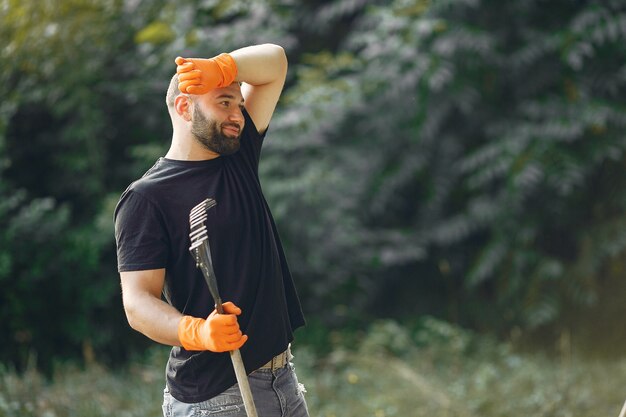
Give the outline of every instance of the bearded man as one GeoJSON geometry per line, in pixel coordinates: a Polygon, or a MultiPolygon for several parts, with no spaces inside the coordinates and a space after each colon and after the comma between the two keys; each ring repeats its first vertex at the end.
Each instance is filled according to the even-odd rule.
{"type": "Polygon", "coordinates": [[[141,178],[131,184],[122,195],[115,211],[115,233],[124,307],[130,326],[155,341],[172,346],[166,370],[163,410],[165,417],[194,416],[229,411],[229,416],[246,416],[228,351],[240,348],[258,413],[262,416],[308,417],[303,387],[295,375],[290,347],[295,329],[305,324],[303,314],[274,221],[262,192],[258,175],[259,158],[266,132],[283,88],[287,70],[287,58],[282,47],[270,44],[246,47],[208,59],[177,57],[177,71],[168,88],[166,102],[173,128],[171,147],[141,178]],[[189,211],[208,197],[219,203],[208,212],[206,221],[214,268],[224,305],[224,314],[217,314],[208,288],[189,251],[189,211]]]}

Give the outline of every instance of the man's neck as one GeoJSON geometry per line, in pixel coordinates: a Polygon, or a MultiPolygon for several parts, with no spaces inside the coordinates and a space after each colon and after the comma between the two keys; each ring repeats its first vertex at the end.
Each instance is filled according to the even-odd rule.
{"type": "Polygon", "coordinates": [[[209,150],[203,146],[189,134],[183,137],[175,133],[172,137],[171,145],[165,157],[169,159],[178,160],[186,160],[193,161],[214,159],[220,156],[219,154],[209,150]]]}

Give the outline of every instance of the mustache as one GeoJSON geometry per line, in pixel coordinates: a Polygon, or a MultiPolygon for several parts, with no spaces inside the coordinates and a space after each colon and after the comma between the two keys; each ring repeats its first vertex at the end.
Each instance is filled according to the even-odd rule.
{"type": "Polygon", "coordinates": [[[239,133],[241,131],[241,127],[238,123],[230,122],[225,122],[227,123],[222,123],[221,126],[223,128],[227,127],[236,128],[239,133]]]}

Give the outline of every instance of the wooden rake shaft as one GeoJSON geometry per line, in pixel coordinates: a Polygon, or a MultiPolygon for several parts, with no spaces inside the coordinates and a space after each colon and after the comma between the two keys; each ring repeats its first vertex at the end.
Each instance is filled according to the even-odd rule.
{"type": "MultiPolygon", "coordinates": [[[[201,270],[211,294],[215,302],[215,308],[220,315],[224,312],[218,289],[216,277],[213,269],[210,249],[206,227],[207,212],[216,205],[215,199],[207,199],[194,207],[190,212],[190,238],[191,242],[190,251],[196,262],[197,267],[201,270]]],[[[237,349],[229,352],[243,400],[246,413],[248,417],[258,417],[247,375],[239,349],[237,349]]]]}

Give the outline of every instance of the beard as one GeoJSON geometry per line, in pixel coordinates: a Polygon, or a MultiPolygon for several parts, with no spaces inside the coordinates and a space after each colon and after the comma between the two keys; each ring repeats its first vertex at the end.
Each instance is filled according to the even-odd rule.
{"type": "Polygon", "coordinates": [[[198,107],[198,105],[194,105],[193,114],[193,118],[191,132],[199,143],[203,145],[206,149],[221,155],[229,155],[238,151],[240,147],[240,133],[236,136],[227,136],[222,133],[223,126],[236,126],[240,128],[239,124],[231,123],[226,123],[220,124],[214,119],[207,117],[198,107]]]}

